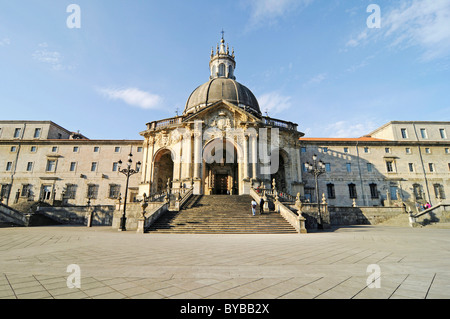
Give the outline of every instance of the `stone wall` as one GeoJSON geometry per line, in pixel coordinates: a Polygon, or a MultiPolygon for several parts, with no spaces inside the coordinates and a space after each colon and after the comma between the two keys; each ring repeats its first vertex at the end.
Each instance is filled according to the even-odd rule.
{"type": "Polygon", "coordinates": [[[336,226],[343,225],[376,225],[386,221],[401,214],[405,214],[406,213],[403,207],[345,207],[329,206],[328,209],[330,217],[331,224],[336,226]]]}
{"type": "MultiPolygon", "coordinates": [[[[50,218],[58,222],[63,224],[78,225],[86,225],[89,210],[87,206],[76,206],[72,207],[40,207],[36,212],[50,218]]],[[[92,226],[111,226],[115,207],[111,205],[107,206],[92,206],[89,208],[92,212],[92,226]]]]}

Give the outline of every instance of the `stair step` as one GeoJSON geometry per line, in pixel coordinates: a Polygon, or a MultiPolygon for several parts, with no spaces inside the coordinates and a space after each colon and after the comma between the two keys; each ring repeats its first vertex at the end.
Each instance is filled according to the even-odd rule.
{"type": "MultiPolygon", "coordinates": [[[[168,212],[155,221],[148,230],[157,233],[161,232],[166,233],[262,233],[266,234],[273,233],[296,233],[295,229],[280,215],[274,212],[267,212],[261,215],[252,216],[250,205],[252,197],[248,195],[235,196],[225,195],[193,195],[185,204],[180,212],[168,212]]],[[[257,210],[259,213],[259,206],[257,210]]]]}

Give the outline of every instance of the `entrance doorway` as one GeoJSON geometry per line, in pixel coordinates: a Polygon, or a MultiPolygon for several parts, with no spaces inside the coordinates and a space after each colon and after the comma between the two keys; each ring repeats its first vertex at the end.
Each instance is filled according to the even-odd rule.
{"type": "Polygon", "coordinates": [[[216,139],[208,144],[205,148],[204,155],[204,188],[205,194],[230,195],[238,195],[239,182],[237,151],[234,145],[229,141],[225,139],[216,139]]]}
{"type": "Polygon", "coordinates": [[[227,194],[229,193],[228,184],[228,175],[222,174],[217,174],[215,177],[214,189],[214,193],[217,194],[227,194]]]}
{"type": "Polygon", "coordinates": [[[154,158],[154,173],[152,187],[152,193],[159,193],[167,189],[167,185],[168,181],[173,182],[173,174],[174,164],[170,150],[166,149],[162,149],[154,158]]]}

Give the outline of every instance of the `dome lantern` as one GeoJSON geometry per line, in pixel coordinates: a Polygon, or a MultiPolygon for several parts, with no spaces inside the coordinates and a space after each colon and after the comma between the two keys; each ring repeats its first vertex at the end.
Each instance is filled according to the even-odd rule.
{"type": "Polygon", "coordinates": [[[229,53],[229,48],[228,43],[225,47],[225,41],[222,35],[221,43],[217,45],[216,53],[211,52],[211,57],[209,65],[210,69],[210,79],[219,78],[228,78],[235,80],[234,71],[236,64],[234,57],[234,49],[231,56],[229,53]]]}

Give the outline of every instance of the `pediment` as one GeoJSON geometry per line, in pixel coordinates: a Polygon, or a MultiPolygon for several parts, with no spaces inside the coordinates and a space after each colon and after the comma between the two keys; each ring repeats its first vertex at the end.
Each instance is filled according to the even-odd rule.
{"type": "Polygon", "coordinates": [[[183,122],[191,122],[199,120],[212,127],[217,127],[220,129],[235,128],[247,124],[256,124],[262,122],[259,118],[239,107],[225,100],[222,100],[210,105],[183,119],[183,122]]]}

